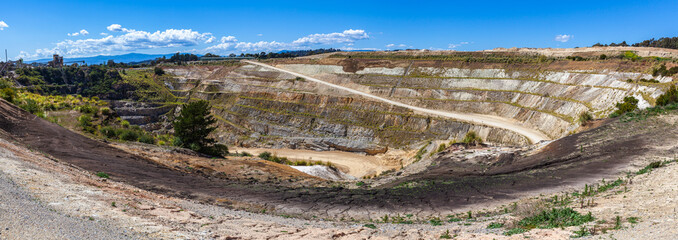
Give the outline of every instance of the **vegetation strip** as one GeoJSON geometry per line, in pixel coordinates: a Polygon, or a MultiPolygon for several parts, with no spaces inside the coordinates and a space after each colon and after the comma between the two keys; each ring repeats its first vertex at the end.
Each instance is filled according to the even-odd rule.
{"type": "Polygon", "coordinates": [[[400,97],[398,98],[401,99],[420,100],[439,101],[462,102],[478,102],[495,103],[499,103],[511,105],[516,107],[525,109],[551,115],[555,117],[559,118],[567,122],[572,123],[575,121],[574,117],[569,116],[550,111],[537,109],[535,108],[520,105],[516,103],[510,102],[499,101],[479,100],[467,100],[447,99],[425,98],[400,97]]]}
{"type": "MultiPolygon", "coordinates": [[[[532,95],[564,101],[577,103],[585,106],[590,109],[592,109],[592,105],[588,102],[581,101],[569,98],[553,96],[545,95],[534,93],[516,90],[508,90],[492,89],[470,88],[439,88],[417,87],[399,87],[396,89],[404,89],[427,90],[441,90],[454,91],[458,90],[463,91],[476,91],[499,92],[508,92],[515,93],[532,95]]],[[[362,85],[373,87],[391,88],[393,87],[383,85],[361,84],[362,85]]]]}
{"type": "MultiPolygon", "coordinates": [[[[415,76],[403,76],[409,78],[420,78],[443,79],[454,79],[471,80],[475,79],[482,80],[495,80],[518,81],[523,81],[540,82],[561,85],[580,87],[598,88],[619,90],[624,91],[628,91],[629,89],[617,87],[613,87],[596,85],[580,85],[569,83],[564,83],[546,80],[538,79],[534,79],[524,78],[526,79],[518,78],[492,78],[470,77],[450,77],[428,76],[424,76],[419,75],[415,76]]],[[[368,76],[374,76],[397,77],[401,77],[399,76],[388,75],[382,74],[362,74],[368,76]]]]}

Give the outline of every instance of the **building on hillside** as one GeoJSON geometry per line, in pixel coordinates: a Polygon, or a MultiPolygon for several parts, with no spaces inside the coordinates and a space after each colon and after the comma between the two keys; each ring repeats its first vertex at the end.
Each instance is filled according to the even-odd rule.
{"type": "Polygon", "coordinates": [[[53,60],[51,61],[49,61],[48,65],[52,67],[63,67],[64,62],[63,61],[63,57],[58,55],[59,54],[54,54],[53,56],[53,60]]]}

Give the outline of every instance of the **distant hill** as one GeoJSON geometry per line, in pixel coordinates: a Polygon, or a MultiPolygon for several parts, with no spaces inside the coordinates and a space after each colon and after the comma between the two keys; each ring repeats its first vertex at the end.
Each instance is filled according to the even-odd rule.
{"type": "MultiPolygon", "coordinates": [[[[168,58],[175,54],[151,54],[131,53],[128,54],[116,55],[102,55],[90,57],[74,58],[64,58],[64,62],[79,61],[85,61],[88,65],[105,63],[111,59],[117,63],[122,63],[141,62],[165,56],[168,58]]],[[[27,63],[31,63],[35,62],[40,63],[46,63],[52,60],[51,58],[47,59],[42,59],[30,61],[26,61],[27,63]]]]}

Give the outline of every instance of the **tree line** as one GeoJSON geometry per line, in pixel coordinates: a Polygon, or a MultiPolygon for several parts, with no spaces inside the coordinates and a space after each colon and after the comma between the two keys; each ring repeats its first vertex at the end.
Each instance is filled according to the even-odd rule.
{"type": "Polygon", "coordinates": [[[678,49],[678,37],[665,37],[657,39],[653,38],[649,40],[645,40],[641,42],[629,45],[624,41],[620,43],[615,43],[605,44],[597,43],[593,45],[593,47],[614,46],[622,46],[645,47],[655,47],[659,48],[678,49]]]}

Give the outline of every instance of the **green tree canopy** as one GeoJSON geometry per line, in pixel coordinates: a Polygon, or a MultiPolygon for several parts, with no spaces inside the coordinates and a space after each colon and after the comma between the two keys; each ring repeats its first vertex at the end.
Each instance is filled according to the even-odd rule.
{"type": "Polygon", "coordinates": [[[222,156],[228,153],[228,149],[224,145],[216,144],[216,140],[208,136],[217,128],[212,126],[217,122],[210,113],[210,103],[204,100],[194,102],[188,103],[183,105],[180,114],[173,123],[175,134],[174,134],[180,141],[180,146],[187,147],[195,151],[211,155],[222,156]]]}
{"type": "Polygon", "coordinates": [[[638,104],[639,100],[632,96],[628,96],[623,99],[623,102],[621,102],[616,104],[617,110],[613,113],[616,115],[621,115],[625,113],[634,111],[634,110],[638,109],[638,104]]]}

